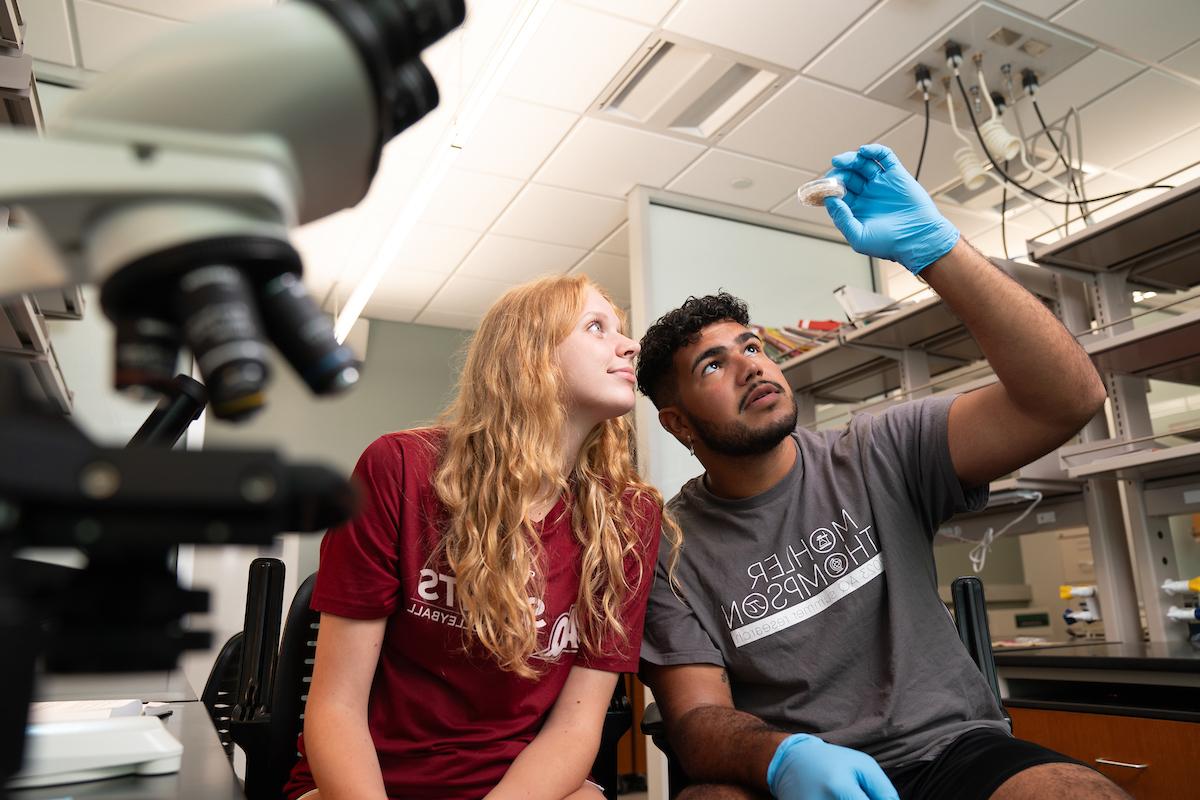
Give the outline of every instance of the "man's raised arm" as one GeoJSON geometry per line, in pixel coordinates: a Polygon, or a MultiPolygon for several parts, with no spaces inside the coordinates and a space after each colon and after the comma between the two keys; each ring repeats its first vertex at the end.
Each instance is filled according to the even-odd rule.
{"type": "Polygon", "coordinates": [[[954,226],[940,214],[930,197],[884,145],[867,145],[834,158],[831,174],[841,178],[847,189],[845,199],[828,198],[825,202],[831,218],[856,252],[897,261],[927,281],[964,323],[981,348],[1000,382],[960,397],[951,406],[948,435],[951,456],[958,479],[969,486],[982,485],[1044,455],[1071,437],[1102,408],[1106,390],[1097,372],[1079,343],[1039,301],[962,240],[954,226]]]}

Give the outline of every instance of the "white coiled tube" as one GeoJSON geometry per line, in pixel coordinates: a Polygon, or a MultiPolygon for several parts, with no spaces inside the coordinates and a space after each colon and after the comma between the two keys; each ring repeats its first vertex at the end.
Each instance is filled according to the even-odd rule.
{"type": "Polygon", "coordinates": [[[973,147],[967,146],[954,151],[953,159],[964,186],[970,190],[975,190],[981,187],[986,181],[987,176],[982,162],[973,147]]]}
{"type": "Polygon", "coordinates": [[[1009,161],[1018,155],[1021,151],[1021,141],[1005,127],[998,116],[993,116],[979,126],[981,136],[987,149],[997,161],[1009,161]]]}

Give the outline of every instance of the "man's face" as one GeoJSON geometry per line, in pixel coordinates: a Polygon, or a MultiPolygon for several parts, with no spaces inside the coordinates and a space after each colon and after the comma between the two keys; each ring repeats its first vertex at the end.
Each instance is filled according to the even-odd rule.
{"type": "Polygon", "coordinates": [[[674,406],[687,421],[698,439],[713,452],[729,456],[757,455],[770,451],[794,429],[798,417],[794,397],[778,366],[767,357],[761,341],[754,332],[734,321],[722,321],[703,328],[697,341],[677,351],[673,359],[680,397],[674,406]]]}

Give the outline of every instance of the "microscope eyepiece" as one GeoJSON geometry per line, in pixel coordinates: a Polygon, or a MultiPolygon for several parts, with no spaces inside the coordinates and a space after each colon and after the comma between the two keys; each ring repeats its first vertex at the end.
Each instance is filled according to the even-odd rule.
{"type": "Polygon", "coordinates": [[[395,75],[396,94],[390,103],[393,135],[397,134],[414,124],[437,106],[440,98],[434,77],[420,60],[415,58],[400,66],[395,75]]]}
{"type": "Polygon", "coordinates": [[[369,75],[379,108],[379,147],[434,108],[438,102],[438,94],[432,77],[416,58],[422,50],[440,39],[464,21],[466,13],[465,0],[308,0],[329,14],[351,39],[369,75]]]}

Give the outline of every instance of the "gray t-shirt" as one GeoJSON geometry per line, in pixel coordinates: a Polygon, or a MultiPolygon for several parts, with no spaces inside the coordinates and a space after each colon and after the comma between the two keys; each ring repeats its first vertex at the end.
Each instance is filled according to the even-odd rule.
{"type": "Polygon", "coordinates": [[[665,579],[670,546],[664,538],[646,619],[642,658],[657,665],[704,663],[727,667],[735,706],[783,730],[814,733],[829,742],[864,751],[888,768],[933,758],[956,737],[969,729],[987,727],[1008,732],[991,689],[968,655],[939,596],[931,542],[938,525],[957,512],[980,509],[987,501],[987,487],[965,492],[952,467],[946,436],[951,397],[936,397],[893,406],[878,416],[858,415],[844,430],[815,433],[802,429],[793,434],[799,452],[794,467],[777,485],[754,497],[730,501],[711,494],[702,476],[689,481],[668,505],[685,534],[676,574],[679,597],[665,579]]]}

